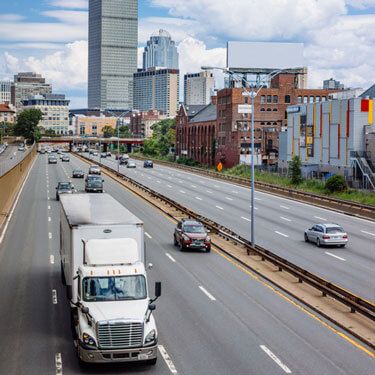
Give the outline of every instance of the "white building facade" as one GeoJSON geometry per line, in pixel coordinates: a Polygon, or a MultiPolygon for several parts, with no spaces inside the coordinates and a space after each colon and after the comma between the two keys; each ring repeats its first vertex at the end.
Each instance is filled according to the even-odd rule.
{"type": "Polygon", "coordinates": [[[204,71],[197,73],[189,73],[184,75],[184,101],[185,105],[208,105],[211,101],[211,97],[214,93],[215,84],[215,80],[212,73],[208,71],[204,71]]]}

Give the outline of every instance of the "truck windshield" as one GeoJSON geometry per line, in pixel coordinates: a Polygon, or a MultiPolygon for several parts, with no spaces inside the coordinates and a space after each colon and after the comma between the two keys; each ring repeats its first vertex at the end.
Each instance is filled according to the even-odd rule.
{"type": "Polygon", "coordinates": [[[126,300],[135,300],[144,299],[147,297],[145,276],[141,275],[137,275],[133,276],[105,277],[89,277],[83,279],[83,299],[88,302],[93,301],[103,301],[126,300]]]}

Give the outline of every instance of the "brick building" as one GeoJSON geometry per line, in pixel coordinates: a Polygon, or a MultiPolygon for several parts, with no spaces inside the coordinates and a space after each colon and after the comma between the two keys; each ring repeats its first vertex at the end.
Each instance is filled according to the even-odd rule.
{"type": "Polygon", "coordinates": [[[130,118],[130,122],[129,129],[132,134],[137,137],[144,138],[148,138],[152,137],[153,131],[151,126],[158,122],[167,118],[167,116],[156,110],[151,110],[143,112],[134,111],[130,118]]]}
{"type": "MultiPolygon", "coordinates": [[[[298,104],[319,102],[328,100],[332,90],[312,89],[300,89],[294,74],[280,74],[271,80],[269,87],[262,88],[255,99],[255,134],[256,164],[273,164],[277,162],[279,142],[279,133],[287,124],[287,117],[286,108],[291,105],[298,104]]],[[[250,163],[251,135],[250,129],[251,125],[251,114],[238,114],[238,105],[250,103],[250,98],[243,95],[243,88],[231,88],[218,91],[217,98],[217,122],[215,138],[217,143],[216,156],[216,163],[222,162],[225,167],[231,167],[240,163],[250,163]]]]}
{"type": "Polygon", "coordinates": [[[73,134],[83,136],[103,136],[103,128],[107,126],[112,127],[110,128],[116,129],[117,121],[118,121],[116,117],[96,116],[87,116],[78,114],[71,117],[71,121],[73,130],[73,134]]]}

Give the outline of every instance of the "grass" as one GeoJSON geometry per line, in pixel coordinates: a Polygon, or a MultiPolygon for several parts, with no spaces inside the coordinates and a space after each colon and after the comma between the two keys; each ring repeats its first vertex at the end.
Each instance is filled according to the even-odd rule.
{"type": "MultiPolygon", "coordinates": [[[[344,192],[331,193],[325,189],[324,183],[320,180],[314,179],[303,180],[303,182],[297,186],[293,185],[288,177],[281,176],[276,173],[274,173],[256,170],[255,175],[256,181],[262,182],[279,186],[291,188],[314,194],[332,197],[367,205],[375,206],[375,193],[371,192],[349,189],[344,192]]],[[[239,165],[232,168],[224,170],[220,173],[244,178],[251,180],[251,170],[249,166],[243,165],[239,165]]],[[[165,161],[174,162],[173,158],[167,156],[165,157],[158,157],[152,156],[151,159],[165,161]]],[[[207,166],[196,166],[203,169],[207,169],[207,166]]],[[[134,153],[137,155],[145,157],[142,153],[134,153]]]]}

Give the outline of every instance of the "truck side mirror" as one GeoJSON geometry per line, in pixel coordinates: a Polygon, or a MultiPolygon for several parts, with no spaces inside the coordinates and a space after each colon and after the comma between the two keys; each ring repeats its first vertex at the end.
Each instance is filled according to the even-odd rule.
{"type": "Polygon", "coordinates": [[[89,314],[89,308],[85,306],[84,305],[81,309],[82,313],[85,314],[89,314]]]}
{"type": "Polygon", "coordinates": [[[151,304],[151,302],[148,306],[148,308],[150,311],[154,311],[156,309],[156,305],[155,304],[151,304]]]}
{"type": "Polygon", "coordinates": [[[157,298],[161,296],[161,282],[155,282],[155,297],[157,297],[157,298]]]}

